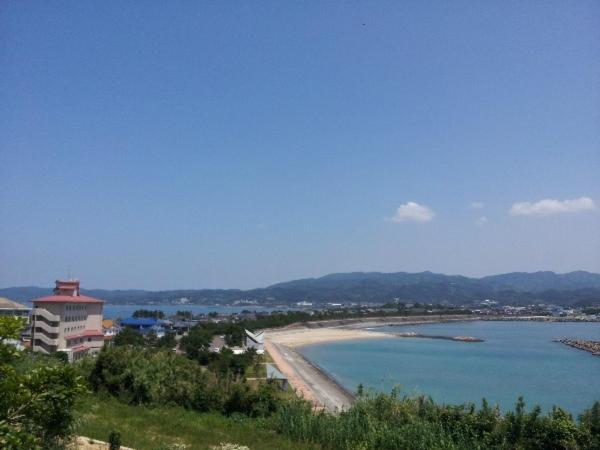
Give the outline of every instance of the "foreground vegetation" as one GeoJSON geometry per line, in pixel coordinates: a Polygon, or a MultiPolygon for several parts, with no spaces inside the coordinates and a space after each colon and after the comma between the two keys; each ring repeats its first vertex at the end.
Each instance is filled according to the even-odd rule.
{"type": "Polygon", "coordinates": [[[471,405],[455,406],[440,406],[425,398],[400,398],[396,395],[380,395],[362,397],[351,410],[338,415],[323,413],[315,414],[307,404],[298,400],[286,401],[275,414],[265,418],[252,418],[238,414],[229,416],[212,413],[200,414],[180,407],[134,406],[110,398],[86,397],[78,408],[78,434],[104,441],[113,430],[121,433],[123,445],[139,449],[160,450],[179,448],[194,449],[208,449],[221,443],[228,442],[246,446],[253,450],[288,449],[404,449],[408,450],[449,449],[600,449],[600,404],[596,403],[593,409],[586,413],[579,424],[572,420],[568,414],[558,408],[544,416],[536,408],[526,411],[522,402],[518,402],[515,410],[504,415],[487,405],[477,409],[471,405]]]}
{"type": "Polygon", "coordinates": [[[294,441],[287,437],[276,433],[264,424],[264,419],[256,419],[241,415],[226,416],[218,413],[198,413],[181,407],[137,406],[123,403],[113,398],[102,398],[92,395],[83,397],[77,408],[77,421],[76,432],[80,435],[106,442],[111,432],[116,431],[121,434],[121,445],[141,450],[164,450],[181,448],[187,450],[205,450],[223,443],[233,443],[246,446],[253,450],[282,450],[319,449],[315,445],[294,441]]]}
{"type": "Polygon", "coordinates": [[[62,357],[51,357],[19,351],[7,341],[17,339],[24,324],[21,319],[10,317],[0,316],[0,448],[8,450],[43,449],[62,448],[64,441],[73,431],[73,407],[77,398],[85,391],[84,381],[77,373],[73,367],[65,363],[62,357]]]}
{"type": "Polygon", "coordinates": [[[484,402],[479,409],[471,404],[457,406],[439,405],[424,397],[401,397],[397,391],[388,395],[359,393],[355,406],[338,414],[315,413],[309,404],[280,391],[274,382],[255,380],[248,382],[246,376],[257,373],[262,360],[253,352],[235,356],[227,351],[210,355],[204,344],[212,331],[221,329],[212,326],[195,328],[183,343],[184,354],[177,354],[154,341],[132,335],[132,342],[104,349],[96,359],[84,359],[73,365],[66,364],[63,359],[18,351],[4,340],[16,337],[22,324],[14,319],[0,318],[0,449],[20,450],[65,448],[74,432],[105,441],[109,435],[120,436],[121,444],[139,449],[205,449],[223,442],[232,442],[256,449],[320,449],[324,450],[433,449],[542,449],[587,450],[600,449],[600,401],[577,419],[558,407],[547,413],[535,408],[527,410],[521,398],[512,412],[504,413],[484,402]]]}
{"type": "MultiPolygon", "coordinates": [[[[200,412],[213,412],[229,415],[239,413],[252,417],[265,417],[272,414],[277,410],[283,396],[276,385],[270,382],[259,383],[257,387],[247,383],[242,373],[238,373],[238,363],[229,365],[235,356],[225,352],[215,365],[201,366],[198,362],[176,354],[153,348],[114,347],[104,349],[96,359],[87,359],[76,365],[80,373],[88,382],[91,389],[99,395],[112,396],[126,403],[136,405],[179,406],[200,412]]],[[[258,362],[255,355],[249,352],[238,356],[258,362]]]]}
{"type": "MultiPolygon", "coordinates": [[[[252,388],[243,377],[230,371],[221,373],[210,365],[204,368],[196,360],[154,349],[114,348],[104,350],[97,360],[93,361],[87,377],[93,389],[100,395],[109,395],[129,404],[159,407],[170,405],[205,413],[220,414],[224,420],[235,419],[266,431],[275,432],[295,442],[317,446],[324,449],[546,449],[575,449],[590,450],[600,448],[600,402],[596,402],[579,420],[574,420],[569,413],[557,407],[544,415],[539,407],[527,410],[522,399],[518,401],[513,411],[503,414],[497,407],[491,407],[484,401],[480,409],[471,404],[455,406],[437,404],[425,397],[401,397],[399,393],[358,395],[358,401],[352,409],[336,415],[323,412],[315,414],[309,403],[284,396],[273,384],[266,382],[252,388]]],[[[242,435],[238,437],[244,442],[248,438],[242,435]]]]}
{"type": "Polygon", "coordinates": [[[314,414],[307,405],[299,401],[287,402],[278,412],[274,419],[274,428],[280,433],[300,442],[318,443],[327,449],[404,449],[409,450],[446,449],[450,450],[509,449],[533,450],[584,449],[600,449],[600,402],[596,402],[592,408],[584,413],[578,422],[573,420],[570,414],[558,407],[543,415],[538,406],[527,412],[523,400],[519,399],[513,411],[503,414],[495,407],[490,407],[484,400],[482,407],[478,409],[472,404],[454,406],[437,404],[425,397],[399,397],[396,391],[390,395],[380,394],[361,397],[349,411],[336,415],[324,413],[314,414]]]}

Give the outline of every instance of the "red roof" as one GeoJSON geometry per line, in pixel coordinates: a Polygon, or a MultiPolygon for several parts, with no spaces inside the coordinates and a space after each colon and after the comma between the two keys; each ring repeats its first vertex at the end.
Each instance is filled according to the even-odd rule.
{"type": "Polygon", "coordinates": [[[84,345],[79,345],[81,346],[76,346],[69,349],[76,353],[84,351],[88,351],[89,349],[89,347],[87,347],[84,345]]]}
{"type": "Polygon", "coordinates": [[[99,330],[87,330],[83,332],[85,336],[103,336],[103,332],[99,330]]]}
{"type": "Polygon", "coordinates": [[[70,339],[88,336],[103,336],[103,332],[96,330],[85,330],[84,332],[78,333],[71,335],[65,336],[66,339],[70,339]]]}
{"type": "Polygon", "coordinates": [[[33,301],[33,303],[104,303],[104,301],[94,298],[82,295],[77,296],[63,295],[53,295],[39,298],[33,301]]]}

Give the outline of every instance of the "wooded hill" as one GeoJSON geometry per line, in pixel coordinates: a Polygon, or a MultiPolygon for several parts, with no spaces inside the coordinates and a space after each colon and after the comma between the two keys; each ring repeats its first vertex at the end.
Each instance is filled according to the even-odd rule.
{"type": "MultiPolygon", "coordinates": [[[[579,306],[600,304],[600,274],[579,271],[562,274],[547,271],[531,273],[517,272],[477,278],[428,272],[414,273],[399,272],[395,273],[367,272],[337,273],[317,278],[300,279],[276,284],[263,288],[247,290],[231,289],[196,289],[156,291],[136,290],[111,290],[95,289],[85,290],[86,294],[114,303],[171,303],[185,296],[193,304],[229,304],[239,300],[252,300],[264,304],[292,304],[304,300],[315,303],[341,302],[384,303],[397,299],[404,302],[447,303],[460,305],[465,304],[476,304],[485,299],[495,300],[502,304],[527,304],[538,302],[579,306]]],[[[0,295],[19,301],[27,301],[51,293],[51,288],[27,287],[0,288],[0,295]]]]}

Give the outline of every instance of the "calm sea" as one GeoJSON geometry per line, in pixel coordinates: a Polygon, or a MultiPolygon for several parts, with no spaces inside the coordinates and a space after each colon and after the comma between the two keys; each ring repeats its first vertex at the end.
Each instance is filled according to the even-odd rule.
{"type": "Polygon", "coordinates": [[[388,338],[372,340],[330,343],[301,347],[301,352],[328,372],[345,387],[355,391],[359,383],[374,389],[388,392],[396,385],[406,394],[421,393],[429,395],[436,401],[455,404],[474,401],[479,406],[483,397],[492,403],[498,403],[503,410],[512,408],[519,395],[523,395],[528,406],[538,404],[546,411],[556,404],[576,414],[591,406],[594,400],[600,400],[600,357],[554,342],[555,338],[566,337],[581,338],[600,341],[600,323],[485,322],[479,321],[459,323],[377,328],[373,331],[413,331],[425,334],[455,336],[464,335],[482,338],[486,342],[470,343],[414,338],[388,338]]]}

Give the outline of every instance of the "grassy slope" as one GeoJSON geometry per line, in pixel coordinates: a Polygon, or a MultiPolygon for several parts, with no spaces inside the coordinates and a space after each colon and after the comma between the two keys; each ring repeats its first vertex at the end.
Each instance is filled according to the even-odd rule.
{"type": "Polygon", "coordinates": [[[175,443],[187,445],[186,450],[207,449],[222,442],[228,442],[246,445],[252,450],[310,450],[318,447],[294,442],[261,428],[257,420],[229,418],[218,414],[202,414],[180,408],[153,408],[141,406],[132,406],[121,403],[115,399],[101,399],[90,395],[78,406],[78,421],[77,434],[100,440],[107,441],[109,433],[114,430],[120,432],[122,437],[122,445],[141,450],[151,450],[164,449],[175,443]]]}

